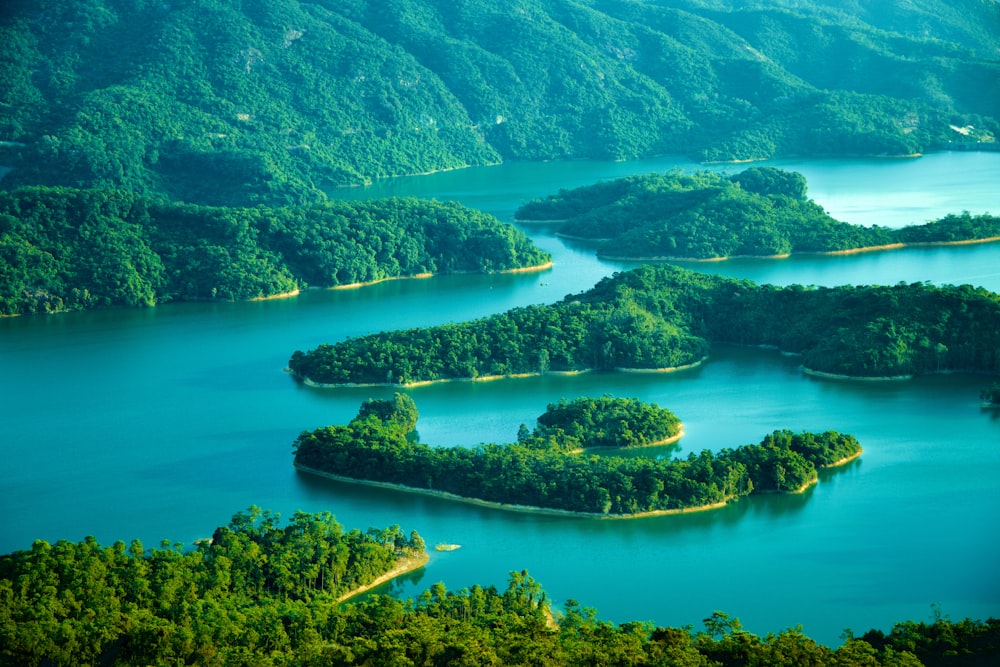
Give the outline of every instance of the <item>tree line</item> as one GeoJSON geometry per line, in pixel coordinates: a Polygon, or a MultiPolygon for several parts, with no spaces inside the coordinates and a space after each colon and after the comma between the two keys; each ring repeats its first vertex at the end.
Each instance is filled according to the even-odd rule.
{"type": "Polygon", "coordinates": [[[309,286],[328,287],[429,273],[490,272],[541,265],[551,259],[520,231],[490,215],[455,204],[404,198],[318,204],[310,206],[236,208],[175,204],[127,191],[34,187],[0,193],[0,315],[80,310],[113,306],[149,306],[167,301],[248,299],[292,292],[309,286]]]}
{"type": "Polygon", "coordinates": [[[568,190],[526,203],[514,214],[520,220],[553,221],[561,235],[598,241],[597,254],[608,257],[712,259],[743,255],[772,256],[806,252],[830,252],[908,243],[947,243],[1000,237],[1000,218],[989,214],[950,214],[936,221],[898,229],[850,224],[834,219],[806,195],[807,181],[801,174],[769,167],[753,167],[729,176],[708,170],[690,174],[679,170],[629,177],[568,190]]]}
{"type": "MultiPolygon", "coordinates": [[[[186,553],[175,547],[145,550],[138,544],[103,547],[91,538],[81,543],[34,544],[31,549],[0,557],[0,664],[20,667],[160,664],[277,666],[350,665],[614,665],[694,667],[794,664],[823,666],[868,665],[873,667],[974,666],[992,664],[1000,650],[1000,619],[953,621],[939,614],[932,622],[903,621],[887,632],[874,629],[858,636],[848,630],[842,647],[820,645],[796,627],[761,637],[744,630],[739,620],[716,610],[698,627],[659,627],[641,620],[617,624],[600,619],[596,611],[571,599],[554,611],[541,585],[525,571],[511,571],[506,587],[474,585],[454,592],[437,582],[414,599],[399,600],[382,594],[339,607],[323,596],[303,597],[260,595],[254,587],[255,560],[237,553],[231,562],[207,555],[205,545],[186,553]]],[[[304,515],[294,521],[327,523],[326,516],[304,515]]],[[[246,540],[252,557],[256,541],[246,540]]],[[[232,529],[243,538],[246,526],[232,529]]]]}
{"type": "MultiPolygon", "coordinates": [[[[516,443],[444,448],[416,442],[399,427],[407,421],[386,409],[377,413],[365,408],[347,426],[329,426],[301,433],[293,445],[295,466],[306,471],[318,471],[363,481],[396,484],[415,489],[442,492],[483,501],[605,516],[688,509],[724,503],[758,492],[797,492],[817,480],[817,469],[860,455],[861,447],[854,437],[831,431],[820,433],[776,431],[757,443],[713,453],[707,450],[678,459],[589,455],[575,452],[593,446],[631,446],[638,442],[654,442],[660,435],[679,432],[677,418],[664,409],[637,400],[605,398],[598,401],[590,398],[550,405],[532,432],[522,426],[516,443]]],[[[406,414],[413,415],[412,400],[399,393],[394,401],[407,405],[406,414]]]]}
{"type": "Polygon", "coordinates": [[[605,278],[591,289],[549,305],[523,306],[500,314],[468,322],[367,335],[292,353],[288,367],[297,378],[325,384],[370,383],[406,384],[414,382],[555,371],[673,368],[695,363],[707,356],[713,343],[773,347],[802,356],[805,368],[836,374],[866,377],[901,376],[949,371],[1000,374],[1000,295],[967,285],[939,287],[921,283],[874,286],[815,287],[758,285],[750,281],[697,273],[670,265],[642,267],[605,278]]]}

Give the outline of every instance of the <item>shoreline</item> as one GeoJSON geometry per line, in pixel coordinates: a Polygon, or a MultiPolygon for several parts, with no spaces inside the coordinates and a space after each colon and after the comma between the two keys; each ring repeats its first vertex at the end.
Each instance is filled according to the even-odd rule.
{"type": "Polygon", "coordinates": [[[645,368],[615,367],[613,371],[630,374],[645,374],[670,373],[692,369],[702,366],[709,358],[707,355],[691,363],[673,367],[645,368]]]}
{"type": "Polygon", "coordinates": [[[282,299],[297,297],[301,294],[301,290],[297,289],[287,292],[264,296],[253,297],[248,301],[262,301],[282,299]]]}
{"type": "Polygon", "coordinates": [[[598,254],[599,258],[614,261],[647,262],[667,261],[672,262],[695,262],[699,263],[724,261],[732,259],[786,259],[794,256],[805,255],[838,256],[911,248],[928,247],[940,247],[970,245],[1000,242],[1000,236],[995,236],[979,239],[970,239],[954,241],[905,242],[838,250],[820,251],[801,251],[771,255],[736,255],[706,258],[677,257],[673,256],[658,256],[638,257],[598,254]]]}
{"type": "Polygon", "coordinates": [[[853,454],[838,460],[832,463],[820,466],[816,466],[818,470],[824,470],[834,468],[845,465],[861,457],[864,451],[863,449],[859,449],[859,451],[853,454]]]}
{"type": "Polygon", "coordinates": [[[632,451],[647,448],[668,445],[676,443],[686,435],[684,425],[680,423],[678,433],[659,440],[638,445],[626,446],[616,446],[606,445],[575,449],[565,452],[569,455],[588,454],[594,454],[599,455],[603,453],[612,453],[624,451],[632,451]]]}
{"type": "MultiPolygon", "coordinates": [[[[532,372],[497,375],[478,376],[473,378],[442,378],[402,383],[375,382],[369,383],[323,383],[315,381],[307,377],[299,379],[307,386],[320,389],[339,388],[386,387],[411,388],[456,382],[490,382],[508,379],[520,379],[550,375],[571,376],[597,372],[597,369],[588,368],[577,370],[532,372]]],[[[672,373],[697,368],[706,362],[710,357],[706,356],[692,363],[674,367],[654,368],[649,369],[616,367],[613,372],[642,374],[653,373],[672,373]]],[[[285,367],[285,372],[292,373],[291,368],[285,367]]]]}
{"type": "Polygon", "coordinates": [[[717,509],[727,506],[735,496],[721,502],[679,509],[659,510],[629,514],[613,514],[593,513],[497,502],[462,496],[453,493],[398,484],[359,479],[330,473],[296,463],[293,463],[295,469],[301,473],[310,474],[340,482],[383,488],[435,497],[493,509],[548,516],[609,520],[621,520],[683,514],[717,509]]]}
{"type": "Polygon", "coordinates": [[[855,376],[844,374],[840,374],[816,370],[803,366],[801,367],[803,374],[826,379],[853,381],[878,382],[892,382],[910,380],[914,378],[914,374],[909,374],[893,376],[855,376]]]}
{"type": "Polygon", "coordinates": [[[430,558],[429,554],[425,551],[422,553],[405,557],[397,561],[397,565],[392,569],[377,578],[370,583],[351,590],[337,598],[336,603],[341,603],[356,596],[369,591],[402,575],[419,569],[423,567],[429,562],[430,558]]]}
{"type": "Polygon", "coordinates": [[[490,273],[501,274],[511,274],[537,272],[545,271],[550,269],[555,265],[551,260],[542,264],[501,270],[492,272],[476,271],[468,271],[445,273],[426,272],[405,276],[392,276],[368,281],[337,285],[316,289],[342,290],[357,289],[382,283],[397,280],[427,279],[438,276],[468,274],[486,274],[490,273]]]}

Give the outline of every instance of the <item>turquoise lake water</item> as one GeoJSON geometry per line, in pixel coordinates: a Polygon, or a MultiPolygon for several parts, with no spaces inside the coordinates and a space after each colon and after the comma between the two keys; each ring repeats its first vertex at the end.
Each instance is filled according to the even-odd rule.
{"type": "MultiPolygon", "coordinates": [[[[95,535],[102,543],[139,538],[152,547],[163,539],[191,543],[251,504],[282,512],[330,510],[347,527],[398,525],[419,532],[428,543],[461,543],[460,551],[433,554],[426,569],[383,589],[410,596],[441,580],[450,588],[505,583],[509,571],[527,569],[557,604],[571,597],[611,621],[650,620],[662,625],[696,625],[717,609],[739,618],[747,629],[761,634],[801,624],[808,635],[836,645],[843,629],[889,628],[894,621],[931,619],[933,603],[952,618],[1000,616],[1000,413],[981,409],[977,395],[988,379],[960,375],[934,376],[901,383],[835,382],[804,376],[793,359],[771,351],[719,348],[703,368],[669,375],[595,374],[422,387],[409,390],[422,415],[417,429],[423,441],[442,446],[513,441],[520,423],[532,423],[549,402],[585,395],[633,396],[668,407],[684,421],[687,434],[673,454],[747,444],[778,428],[843,431],[858,436],[866,453],[801,495],[752,498],[713,512],[623,521],[596,521],[519,514],[297,475],[291,467],[291,444],[300,431],[349,420],[365,398],[391,396],[389,389],[314,390],[298,386],[283,370],[292,351],[375,331],[466,320],[520,305],[553,302],[631,264],[598,260],[587,247],[563,242],[542,226],[524,229],[556,258],[553,270],[537,274],[462,276],[391,282],[353,291],[311,291],[293,299],[246,303],[176,304],[157,308],[0,319],[0,446],[5,462],[0,478],[0,552],[26,548],[37,538],[53,541],[95,535]]],[[[836,217],[861,224],[899,226],[962,211],[1000,213],[1000,153],[940,153],[913,160],[780,161],[774,165],[804,172],[810,195],[836,217]]],[[[1000,243],[781,260],[745,260],[695,265],[691,268],[779,284],[969,283],[1000,292],[1000,243]]],[[[337,191],[347,198],[404,195],[455,199],[508,219],[526,199],[605,178],[692,165],[677,157],[634,162],[514,164],[387,181],[370,188],[337,191]]]]}

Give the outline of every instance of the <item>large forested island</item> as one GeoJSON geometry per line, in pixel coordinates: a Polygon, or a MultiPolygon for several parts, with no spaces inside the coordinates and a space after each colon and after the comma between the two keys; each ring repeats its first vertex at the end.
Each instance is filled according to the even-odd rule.
{"type": "Polygon", "coordinates": [[[846,252],[865,249],[901,247],[914,244],[948,244],[1000,239],[1000,218],[987,214],[951,214],[937,221],[895,229],[878,226],[867,227],[838,221],[827,214],[824,209],[806,196],[807,184],[803,175],[770,167],[752,167],[730,176],[708,171],[691,174],[677,171],[628,177],[577,188],[526,203],[515,214],[518,220],[555,223],[560,235],[599,242],[597,253],[604,257],[636,259],[719,259],[734,256],[779,256],[807,252],[846,252]]]}
{"type": "Polygon", "coordinates": [[[0,13],[0,102],[0,164],[16,167],[4,183],[110,187],[163,194],[174,200],[220,205],[303,203],[321,198],[332,187],[384,177],[514,160],[569,158],[622,159],[681,152],[701,161],[745,160],[794,155],[910,155],[941,147],[995,148],[1000,126],[998,3],[970,0],[846,3],[835,0],[723,3],[710,0],[668,0],[656,2],[525,0],[515,3],[436,0],[272,0],[261,2],[74,0],[9,0],[0,13]]]}
{"type": "Polygon", "coordinates": [[[526,572],[511,572],[506,588],[475,586],[454,592],[436,583],[414,600],[398,600],[381,594],[348,605],[336,605],[337,595],[424,551],[417,534],[406,536],[397,528],[344,531],[330,515],[297,513],[284,527],[276,515],[251,508],[190,550],[168,542],[149,550],[137,541],[101,546],[93,537],[78,543],[37,541],[30,549],[0,556],[0,664],[20,667],[101,665],[252,665],[256,667],[324,665],[657,665],[683,667],[795,664],[846,666],[988,665],[1000,652],[1000,622],[995,619],[898,623],[889,633],[873,629],[858,637],[848,631],[844,644],[835,649],[815,643],[798,628],[760,637],[743,630],[739,620],[717,611],[704,620],[702,628],[662,628],[641,620],[617,625],[598,618],[595,611],[568,599],[562,611],[554,610],[541,586],[526,572]]]}
{"type": "Polygon", "coordinates": [[[603,279],[594,288],[552,304],[516,308],[501,314],[469,322],[368,335],[321,346],[308,352],[295,351],[288,364],[293,376],[314,384],[399,384],[555,372],[628,369],[675,369],[698,363],[708,355],[711,344],[769,346],[802,356],[805,369],[836,375],[879,378],[950,371],[1000,374],[1000,295],[970,286],[933,286],[919,283],[878,286],[815,287],[758,285],[750,281],[697,273],[672,266],[646,266],[603,279]]]}
{"type": "Polygon", "coordinates": [[[582,455],[578,451],[597,446],[620,447],[655,443],[679,434],[679,422],[670,411],[632,399],[582,399],[549,406],[533,431],[523,426],[515,444],[472,447],[437,448],[415,442],[408,437],[416,426],[416,407],[408,396],[397,393],[393,401],[372,399],[363,404],[356,418],[345,426],[330,426],[301,434],[294,444],[296,468],[304,472],[366,483],[383,484],[506,508],[601,517],[641,516],[717,507],[753,493],[800,492],[817,480],[817,469],[842,464],[859,456],[862,448],[854,437],[830,431],[820,434],[777,431],[765,437],[760,444],[689,455],[686,459],[625,458],[616,456],[582,455]]]}
{"type": "Polygon", "coordinates": [[[411,199],[392,199],[357,202],[330,202],[306,206],[234,208],[175,204],[121,190],[86,190],[67,188],[30,187],[0,194],[0,315],[77,310],[109,306],[147,306],[167,301],[259,298],[296,292],[303,288],[353,285],[385,279],[442,273],[503,271],[545,266],[550,260],[522,232],[492,216],[457,204],[411,199]]]}

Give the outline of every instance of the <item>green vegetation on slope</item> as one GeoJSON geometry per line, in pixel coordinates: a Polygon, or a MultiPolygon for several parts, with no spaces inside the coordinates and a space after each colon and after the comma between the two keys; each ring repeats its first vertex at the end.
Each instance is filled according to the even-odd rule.
{"type": "Polygon", "coordinates": [[[333,604],[337,599],[393,570],[402,560],[425,557],[424,542],[415,531],[406,537],[398,527],[344,531],[329,513],[307,514],[299,511],[282,527],[278,515],[251,506],[189,551],[165,541],[160,548],[147,549],[137,540],[102,548],[92,536],[81,543],[36,541],[31,549],[0,557],[0,665],[159,664],[256,664],[274,651],[281,653],[316,639],[316,632],[342,619],[333,604]]]}
{"type": "Polygon", "coordinates": [[[287,293],[307,286],[328,287],[429,273],[501,271],[545,264],[551,259],[517,229],[487,214],[456,204],[410,199],[332,202],[304,207],[229,208],[171,204],[126,191],[33,187],[0,194],[0,315],[85,309],[94,307],[151,305],[169,300],[244,299],[287,293]]]}
{"type": "Polygon", "coordinates": [[[677,171],[629,177],[568,190],[524,204],[514,215],[521,220],[557,222],[559,233],[572,237],[599,241],[598,254],[610,257],[715,259],[741,255],[770,256],[802,252],[830,252],[908,243],[947,243],[1000,237],[1000,218],[986,214],[951,214],[935,222],[896,229],[855,225],[837,221],[806,196],[806,180],[801,174],[768,167],[753,167],[730,176],[707,171],[691,174],[677,171]]]}
{"type": "Polygon", "coordinates": [[[712,343],[773,346],[802,355],[804,367],[819,371],[865,377],[896,376],[947,371],[1000,374],[1000,295],[966,285],[937,287],[924,284],[823,288],[798,286],[778,287],[694,272],[670,266],[646,266],[601,280],[594,288],[551,305],[523,307],[476,321],[363,336],[293,354],[288,365],[296,377],[323,384],[366,383],[400,383],[552,371],[673,368],[695,363],[705,357],[712,343]]]}
{"type": "Polygon", "coordinates": [[[1000,621],[952,620],[938,617],[931,623],[909,621],[897,624],[889,633],[874,629],[857,638],[851,633],[837,650],[818,644],[797,628],[759,637],[742,629],[739,620],[717,611],[703,621],[703,629],[655,627],[651,622],[610,623],[599,619],[595,611],[569,599],[550,621],[548,597],[526,571],[510,573],[505,590],[477,585],[451,593],[439,582],[413,600],[398,600],[378,594],[348,605],[333,605],[333,594],[319,591],[322,586],[351,585],[352,573],[367,572],[358,581],[385,569],[401,549],[422,549],[418,536],[403,538],[396,529],[343,532],[329,516],[297,513],[288,527],[279,528],[273,515],[237,514],[232,525],[216,530],[219,545],[205,543],[185,554],[177,546],[146,550],[138,542],[102,547],[92,538],[80,543],[35,543],[31,549],[0,557],[0,664],[20,667],[154,664],[286,666],[339,665],[620,665],[690,667],[795,664],[826,666],[968,666],[993,664],[1000,650],[1000,621]]]}
{"type": "Polygon", "coordinates": [[[522,427],[517,444],[438,448],[411,441],[398,427],[401,419],[388,414],[384,420],[364,410],[347,426],[331,426],[300,434],[294,445],[296,466],[308,472],[317,471],[361,481],[395,484],[418,490],[448,493],[468,499],[601,516],[622,516],[704,507],[724,503],[757,492],[797,492],[817,480],[817,469],[859,455],[862,449],[855,438],[831,431],[821,434],[775,431],[759,443],[713,453],[706,450],[683,459],[633,458],[576,454],[579,449],[596,446],[626,446],[657,441],[663,433],[676,434],[678,421],[666,410],[631,399],[580,399],[576,402],[549,406],[532,433],[522,427]],[[618,415],[600,414],[605,406],[618,415]]]}
{"type": "Polygon", "coordinates": [[[0,15],[0,104],[0,162],[16,166],[5,184],[121,188],[209,205],[312,203],[333,186],[511,159],[593,158],[618,159],[680,151],[702,160],[758,159],[781,155],[912,154],[943,145],[995,145],[1000,101],[996,4],[971,0],[878,3],[879,9],[827,2],[745,2],[735,6],[710,0],[674,0],[663,2],[526,0],[516,3],[380,0],[250,0],[240,3],[143,0],[10,0],[0,15]]]}

